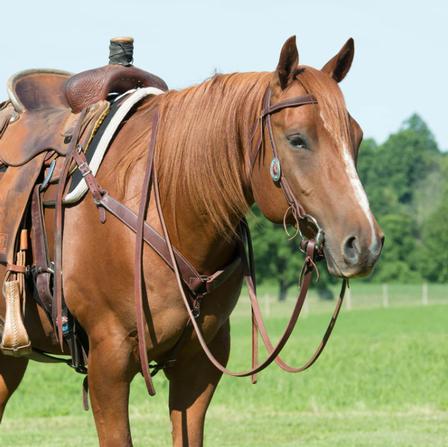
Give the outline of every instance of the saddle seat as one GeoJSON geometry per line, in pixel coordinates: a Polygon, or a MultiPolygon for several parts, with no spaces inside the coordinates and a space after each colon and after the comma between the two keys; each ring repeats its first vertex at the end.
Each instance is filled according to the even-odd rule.
{"type": "Polygon", "coordinates": [[[168,89],[167,85],[162,79],[155,75],[131,65],[127,66],[114,64],[110,64],[95,69],[84,71],[69,78],[66,82],[64,88],[65,98],[74,113],[77,113],[86,107],[100,100],[105,99],[112,93],[121,94],[133,89],[145,87],[154,87],[164,91],[168,89]]]}

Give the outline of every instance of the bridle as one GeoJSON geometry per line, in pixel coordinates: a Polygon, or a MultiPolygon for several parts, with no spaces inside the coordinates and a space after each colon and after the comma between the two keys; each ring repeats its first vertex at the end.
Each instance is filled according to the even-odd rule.
{"type": "MultiPolygon", "coordinates": [[[[152,126],[138,215],[114,198],[99,185],[89,166],[82,150],[75,147],[65,161],[65,175],[69,167],[73,160],[83,175],[100,213],[100,221],[105,222],[107,210],[136,233],[135,261],[134,265],[135,273],[134,285],[138,346],[141,369],[149,394],[155,393],[149,368],[145,337],[145,318],[143,302],[144,291],[143,268],[143,241],[147,242],[165,261],[174,272],[179,291],[189,317],[186,329],[193,329],[204,352],[212,364],[224,374],[239,377],[252,376],[252,383],[256,382],[256,374],[275,361],[283,370],[290,372],[300,372],[310,367],[321,354],[330,336],[341,308],[343,299],[348,282],[344,279],[336,306],[321,342],[308,361],[300,367],[291,367],[281,359],[279,355],[294,330],[302,309],[314,272],[317,272],[316,261],[323,258],[324,233],[314,218],[307,214],[294,195],[287,179],[283,176],[271,124],[271,115],[286,108],[318,103],[312,95],[301,96],[271,105],[271,91],[269,87],[264,95],[262,111],[259,120],[259,139],[251,158],[252,167],[261,149],[265,146],[264,135],[266,126],[273,154],[270,170],[272,179],[281,187],[289,205],[289,210],[296,219],[298,230],[302,238],[300,246],[305,255],[305,260],[300,276],[300,290],[292,314],[284,331],[277,344],[273,345],[267,333],[256,294],[254,259],[249,228],[244,218],[237,229],[240,236],[238,241],[239,249],[238,259],[242,265],[244,277],[247,285],[252,309],[252,369],[236,372],[228,369],[218,361],[209,348],[197,321],[198,313],[195,308],[195,303],[219,286],[219,275],[227,270],[205,277],[201,275],[176,251],[171,242],[162,208],[157,173],[157,165],[154,163],[159,115],[157,108],[152,113],[152,126]],[[161,237],[144,221],[152,190],[154,194],[155,204],[163,232],[161,237]],[[268,353],[267,357],[262,363],[258,363],[258,333],[260,335],[268,353]],[[314,237],[308,240],[300,231],[300,224],[314,228],[314,237]],[[192,284],[185,281],[185,276],[195,280],[192,284]]],[[[62,294],[62,263],[61,224],[58,233],[57,279],[56,296],[59,297],[55,319],[61,343],[62,337],[61,308],[60,301],[62,294]]],[[[168,361],[164,362],[162,366],[156,365],[156,370],[170,366],[175,360],[175,355],[188,338],[188,331],[184,330],[168,361]]],[[[59,187],[57,210],[57,216],[62,219],[62,199],[67,176],[64,175],[59,187]]],[[[232,274],[235,268],[226,271],[232,274]]],[[[229,267],[236,263],[232,262],[229,267]]]]}
{"type": "Polygon", "coordinates": [[[298,233],[303,241],[307,240],[301,230],[301,225],[310,227],[314,235],[315,249],[319,258],[323,258],[323,246],[325,237],[324,232],[314,217],[306,213],[303,207],[296,198],[291,188],[287,179],[283,174],[278,152],[273,133],[271,115],[287,108],[318,104],[314,96],[309,94],[291,98],[281,102],[271,105],[272,89],[268,87],[263,97],[262,110],[256,125],[259,129],[259,137],[250,157],[250,172],[252,173],[256,162],[262,150],[266,147],[265,136],[265,130],[266,128],[273,156],[270,165],[270,174],[273,182],[279,186],[282,190],[289,206],[285,214],[284,224],[289,213],[291,213],[296,223],[298,233]]]}

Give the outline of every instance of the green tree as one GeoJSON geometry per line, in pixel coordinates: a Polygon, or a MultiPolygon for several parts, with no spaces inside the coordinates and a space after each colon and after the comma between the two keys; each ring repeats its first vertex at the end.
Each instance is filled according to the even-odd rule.
{"type": "Polygon", "coordinates": [[[418,266],[413,260],[411,255],[417,251],[418,242],[417,240],[418,228],[412,216],[402,213],[388,214],[380,219],[380,223],[386,236],[385,244],[382,255],[375,272],[375,280],[385,282],[391,281],[400,282],[416,281],[421,279],[421,275],[418,270],[418,266]]]}
{"type": "Polygon", "coordinates": [[[384,144],[378,145],[372,140],[367,139],[362,145],[359,157],[358,170],[367,192],[373,212],[385,232],[386,238],[382,256],[373,276],[366,280],[389,281],[409,281],[418,280],[425,276],[419,260],[428,255],[421,252],[423,221],[436,210],[441,199],[440,183],[443,177],[441,173],[441,161],[443,157],[431,132],[426,124],[418,115],[414,114],[404,122],[399,131],[391,135],[384,144]]]}
{"type": "Polygon", "coordinates": [[[421,249],[418,256],[419,266],[423,275],[428,281],[439,282],[448,282],[448,233],[447,229],[448,209],[448,160],[445,155],[442,165],[442,171],[444,175],[444,183],[438,187],[442,190],[442,196],[439,202],[439,206],[424,220],[422,227],[421,249]]]}
{"type": "Polygon", "coordinates": [[[401,204],[411,205],[417,185],[431,172],[438,169],[437,160],[440,155],[437,145],[430,131],[418,115],[413,115],[405,121],[401,129],[396,133],[391,135],[381,147],[378,153],[376,172],[376,185],[382,189],[393,188],[401,204]]]}

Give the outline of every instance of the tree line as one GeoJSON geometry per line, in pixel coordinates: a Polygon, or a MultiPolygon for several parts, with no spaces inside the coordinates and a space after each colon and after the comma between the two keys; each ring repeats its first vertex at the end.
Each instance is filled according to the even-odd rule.
{"type": "MultiPolygon", "coordinates": [[[[448,155],[441,151],[432,133],[420,116],[414,114],[404,122],[398,131],[390,135],[384,143],[379,144],[372,138],[364,140],[360,149],[357,165],[358,171],[370,201],[371,208],[385,234],[385,243],[382,255],[372,275],[362,281],[381,282],[448,282],[448,155]]],[[[298,252],[297,240],[288,241],[282,226],[271,224],[255,209],[250,221],[253,234],[258,280],[278,283],[278,299],[284,299],[289,288],[296,284],[303,258],[298,252]]],[[[328,286],[332,280],[323,267],[319,268],[323,274],[317,288],[322,297],[331,298],[331,291],[328,286]]]]}

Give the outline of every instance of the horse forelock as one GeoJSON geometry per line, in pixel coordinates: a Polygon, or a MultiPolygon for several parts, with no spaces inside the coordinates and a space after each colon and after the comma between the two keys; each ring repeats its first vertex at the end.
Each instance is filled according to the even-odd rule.
{"type": "Polygon", "coordinates": [[[234,217],[244,215],[249,208],[245,191],[246,157],[245,152],[256,117],[261,110],[262,96],[273,74],[265,73],[237,73],[228,75],[217,75],[201,84],[181,91],[172,91],[160,97],[160,122],[158,139],[157,162],[163,203],[175,212],[180,201],[189,207],[196,215],[205,216],[223,235],[230,235],[234,230],[234,217]]]}

